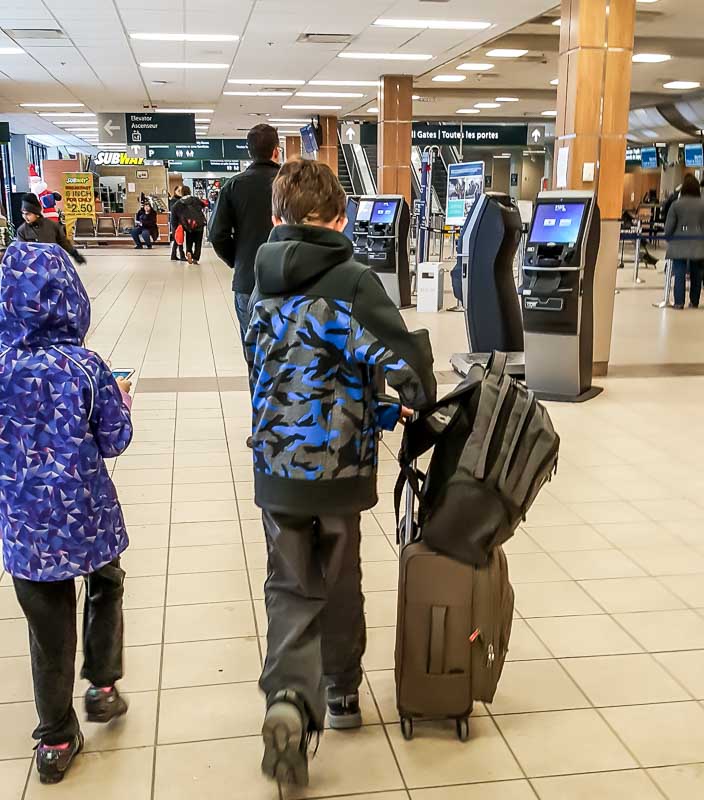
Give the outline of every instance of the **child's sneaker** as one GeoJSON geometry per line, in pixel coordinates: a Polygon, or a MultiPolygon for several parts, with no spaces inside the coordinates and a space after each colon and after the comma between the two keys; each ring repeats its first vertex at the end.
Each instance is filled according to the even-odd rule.
{"type": "Polygon", "coordinates": [[[36,749],[36,764],[41,784],[56,784],[63,780],[74,759],[83,749],[84,739],[83,735],[80,731],[71,742],[57,745],[49,745],[39,744],[36,749]]]}
{"type": "Polygon", "coordinates": [[[327,703],[328,707],[328,723],[330,727],[335,730],[346,730],[359,728],[362,724],[362,717],[359,702],[359,694],[355,693],[346,695],[337,694],[333,691],[329,691],[327,703]]]}
{"type": "Polygon", "coordinates": [[[85,697],[85,708],[88,722],[106,723],[127,713],[128,705],[125,699],[119,693],[115,687],[96,688],[91,686],[87,691],[85,697]]]}
{"type": "Polygon", "coordinates": [[[309,781],[307,752],[310,739],[308,728],[308,716],[302,703],[294,691],[281,691],[273,698],[267,710],[262,731],[265,749],[262,765],[262,773],[282,784],[292,784],[300,786],[307,786],[309,781]]]}

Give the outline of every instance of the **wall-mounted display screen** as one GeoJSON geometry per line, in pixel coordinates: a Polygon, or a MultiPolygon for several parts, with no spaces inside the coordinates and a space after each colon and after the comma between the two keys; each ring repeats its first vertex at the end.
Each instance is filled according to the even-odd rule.
{"type": "Polygon", "coordinates": [[[372,224],[392,224],[395,218],[399,203],[397,200],[387,201],[378,200],[374,202],[371,219],[372,224]]]}
{"type": "Polygon", "coordinates": [[[482,161],[451,164],[448,165],[448,184],[447,191],[446,224],[459,227],[463,225],[472,207],[484,190],[484,179],[485,165],[482,161]]]}
{"type": "Polygon", "coordinates": [[[586,203],[539,203],[536,208],[529,239],[531,243],[540,244],[558,244],[575,245],[578,239],[586,209],[586,203]]]}
{"type": "Polygon", "coordinates": [[[641,165],[643,169],[658,169],[658,160],[657,149],[654,147],[644,147],[641,151],[641,165]]]}
{"type": "Polygon", "coordinates": [[[357,221],[366,222],[370,221],[374,205],[374,200],[362,200],[359,202],[359,206],[356,219],[357,221]]]}
{"type": "Polygon", "coordinates": [[[704,146],[700,143],[698,144],[685,144],[685,166],[689,168],[700,168],[704,167],[704,146]]]}
{"type": "Polygon", "coordinates": [[[304,149],[306,153],[311,154],[317,152],[319,148],[316,136],[315,130],[312,124],[310,124],[300,129],[301,137],[304,149]]]}

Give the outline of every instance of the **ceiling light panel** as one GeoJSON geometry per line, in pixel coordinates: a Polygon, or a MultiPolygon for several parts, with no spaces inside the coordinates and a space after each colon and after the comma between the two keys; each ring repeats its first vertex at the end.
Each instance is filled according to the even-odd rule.
{"type": "Polygon", "coordinates": [[[296,97],[319,98],[362,98],[366,95],[364,93],[346,92],[328,92],[306,91],[296,91],[296,97]]]}
{"type": "Polygon", "coordinates": [[[364,60],[379,60],[402,61],[427,61],[432,60],[433,56],[429,54],[407,53],[375,53],[348,51],[344,51],[338,54],[338,57],[343,59],[364,60]]]}
{"type": "Polygon", "coordinates": [[[462,20],[420,19],[408,19],[378,18],[373,25],[383,27],[417,30],[484,30],[491,27],[491,23],[482,21],[462,20]]]}
{"type": "Polygon", "coordinates": [[[475,108],[480,109],[495,109],[500,107],[500,104],[495,102],[479,102],[475,104],[475,108]]]}
{"type": "Polygon", "coordinates": [[[22,48],[16,47],[0,47],[0,56],[7,56],[22,55],[26,53],[22,48]]]}
{"type": "Polygon", "coordinates": [[[97,114],[88,112],[39,112],[39,117],[54,118],[95,118],[97,114]]]}
{"type": "Polygon", "coordinates": [[[467,62],[460,64],[457,68],[458,70],[476,72],[481,72],[488,71],[494,68],[495,65],[491,63],[479,62],[467,62]]]}
{"type": "Polygon", "coordinates": [[[236,42],[241,38],[237,35],[217,34],[194,34],[172,33],[131,33],[129,38],[139,41],[182,42],[221,43],[231,42],[236,42]]]}
{"type": "Polygon", "coordinates": [[[363,87],[378,88],[379,84],[379,80],[313,80],[308,81],[308,85],[315,86],[344,87],[363,87]]]}
{"type": "Polygon", "coordinates": [[[551,110],[547,110],[542,112],[541,111],[541,116],[548,117],[557,117],[557,111],[551,110]]]}
{"type": "Polygon", "coordinates": [[[210,62],[141,62],[140,67],[147,69],[168,69],[197,70],[226,70],[230,68],[229,64],[210,62]]]}
{"type": "Polygon", "coordinates": [[[449,74],[447,75],[437,75],[432,78],[432,82],[447,83],[458,83],[462,82],[466,80],[466,75],[449,74]]]}
{"type": "Polygon", "coordinates": [[[26,108],[77,108],[84,107],[83,103],[76,102],[76,103],[70,102],[72,103],[21,103],[19,107],[26,108]]]}
{"type": "Polygon", "coordinates": [[[649,63],[653,64],[658,63],[663,63],[671,60],[672,56],[668,54],[648,53],[637,53],[639,54],[634,54],[632,59],[634,63],[649,63]]]}
{"type": "Polygon", "coordinates": [[[457,114],[470,115],[475,115],[481,113],[480,109],[474,108],[461,108],[456,111],[457,114]]]}
{"type": "Polygon", "coordinates": [[[500,48],[487,51],[487,56],[497,58],[519,58],[527,54],[529,50],[522,49],[500,48]]]}
{"type": "Polygon", "coordinates": [[[695,81],[677,80],[675,81],[671,81],[663,84],[663,88],[667,89],[678,90],[687,90],[696,89],[700,87],[702,83],[695,81]]]}
{"type": "Polygon", "coordinates": [[[519,102],[520,98],[516,97],[496,97],[495,99],[497,103],[510,103],[519,102]]]}
{"type": "Polygon", "coordinates": [[[261,90],[259,91],[224,91],[223,95],[228,96],[251,97],[290,97],[293,93],[292,91],[276,90],[266,91],[268,90],[261,90]]]}
{"type": "Polygon", "coordinates": [[[254,85],[277,86],[300,86],[305,85],[306,81],[301,79],[253,79],[232,78],[228,79],[228,84],[243,85],[254,85]]]}
{"type": "Polygon", "coordinates": [[[323,105],[291,104],[281,106],[285,110],[321,110],[328,111],[341,110],[343,106],[335,105],[323,105]]]}

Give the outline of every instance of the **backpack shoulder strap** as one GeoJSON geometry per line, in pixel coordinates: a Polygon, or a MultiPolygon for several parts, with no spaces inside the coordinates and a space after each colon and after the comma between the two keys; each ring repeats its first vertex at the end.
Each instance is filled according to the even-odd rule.
{"type": "Polygon", "coordinates": [[[489,360],[487,366],[486,375],[487,379],[491,380],[498,383],[504,375],[508,361],[508,357],[507,354],[499,351],[494,351],[489,360]]]}

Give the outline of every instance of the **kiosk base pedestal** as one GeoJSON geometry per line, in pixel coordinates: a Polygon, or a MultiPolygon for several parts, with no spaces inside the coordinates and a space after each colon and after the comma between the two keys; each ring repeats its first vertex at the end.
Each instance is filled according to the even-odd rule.
{"type": "MultiPolygon", "coordinates": [[[[455,354],[451,357],[450,362],[454,370],[462,377],[466,377],[474,364],[480,364],[484,367],[486,367],[491,356],[491,353],[466,353],[464,354],[455,354]]],[[[525,375],[525,352],[509,352],[506,373],[510,376],[523,379],[525,375]]]]}
{"type": "Polygon", "coordinates": [[[604,391],[603,387],[591,386],[588,390],[577,396],[568,396],[536,391],[535,395],[538,400],[552,402],[575,403],[584,403],[598,396],[604,391]]]}

